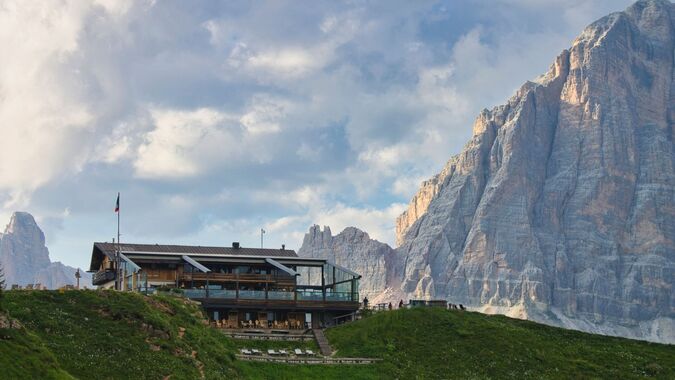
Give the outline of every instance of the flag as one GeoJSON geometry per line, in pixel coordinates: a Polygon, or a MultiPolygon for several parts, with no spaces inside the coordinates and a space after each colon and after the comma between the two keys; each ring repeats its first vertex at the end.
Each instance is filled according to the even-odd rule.
{"type": "Polygon", "coordinates": [[[115,210],[113,210],[117,213],[119,212],[120,206],[120,195],[118,192],[116,203],[115,210]]]}

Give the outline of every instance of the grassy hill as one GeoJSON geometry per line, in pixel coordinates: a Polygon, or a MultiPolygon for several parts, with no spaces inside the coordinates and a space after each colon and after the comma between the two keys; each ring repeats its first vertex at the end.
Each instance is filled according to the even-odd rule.
{"type": "Polygon", "coordinates": [[[161,379],[171,374],[171,379],[223,378],[270,379],[329,379],[410,378],[414,379],[463,378],[675,378],[675,346],[670,346],[580,333],[502,317],[436,309],[415,309],[380,313],[357,322],[328,330],[326,335],[340,356],[362,356],[383,358],[381,363],[364,366],[304,366],[236,361],[234,354],[238,348],[276,348],[315,347],[310,343],[235,341],[203,324],[203,317],[197,306],[180,299],[167,297],[145,297],[137,294],[87,291],[48,292],[44,291],[5,292],[4,308],[24,326],[20,329],[0,328],[0,378],[83,379],[161,379]]]}

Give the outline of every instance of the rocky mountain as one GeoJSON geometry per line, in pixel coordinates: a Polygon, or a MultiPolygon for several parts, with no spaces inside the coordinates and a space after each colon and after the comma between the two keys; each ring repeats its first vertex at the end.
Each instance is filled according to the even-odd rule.
{"type": "Polygon", "coordinates": [[[314,225],[304,237],[303,244],[297,253],[302,257],[325,258],[336,264],[353,270],[362,276],[359,289],[360,297],[367,297],[374,300],[384,289],[395,281],[394,271],[395,253],[390,246],[370,238],[368,234],[354,227],[348,227],[336,236],[332,235],[330,228],[326,225],[322,231],[319,225],[314,225]]]}
{"type": "Polygon", "coordinates": [[[675,272],[675,149],[672,138],[675,120],[675,6],[666,0],[639,1],[623,12],[611,14],[588,26],[567,51],[562,52],[545,75],[524,84],[506,104],[481,112],[473,126],[473,136],[461,153],[451,159],[439,174],[424,183],[405,213],[396,220],[397,244],[392,267],[376,274],[381,278],[392,278],[381,294],[396,300],[399,296],[441,298],[486,312],[503,314],[594,332],[675,343],[675,292],[672,285],[675,272]]]}
{"type": "MultiPolygon", "coordinates": [[[[39,283],[52,289],[68,284],[76,284],[75,274],[76,269],[57,262],[52,263],[49,257],[49,252],[45,244],[45,237],[32,215],[24,212],[15,212],[11,217],[10,222],[6,227],[4,233],[0,234],[0,262],[3,267],[7,286],[17,284],[22,286],[39,283]]],[[[91,284],[91,277],[84,270],[80,269],[82,276],[80,282],[82,286],[91,284]]]]}

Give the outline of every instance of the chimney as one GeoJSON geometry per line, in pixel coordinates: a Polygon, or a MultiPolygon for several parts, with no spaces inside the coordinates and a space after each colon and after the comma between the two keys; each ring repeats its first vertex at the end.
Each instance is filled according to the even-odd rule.
{"type": "Polygon", "coordinates": [[[240,243],[238,242],[233,242],[232,244],[232,248],[237,249],[241,248],[240,247],[240,243]]]}
{"type": "Polygon", "coordinates": [[[282,244],[281,250],[283,250],[281,251],[285,250],[285,244],[282,244]]]}

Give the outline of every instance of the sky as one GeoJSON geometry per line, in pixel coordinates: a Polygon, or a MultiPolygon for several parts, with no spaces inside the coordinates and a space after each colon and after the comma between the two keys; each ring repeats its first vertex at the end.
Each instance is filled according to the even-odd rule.
{"type": "Polygon", "coordinates": [[[1,0],[0,11],[0,223],[7,223],[13,210],[32,212],[45,233],[52,260],[87,268],[93,241],[111,241],[116,234],[115,197],[120,191],[122,242],[179,244],[260,246],[260,229],[265,228],[265,247],[299,248],[304,235],[312,224],[330,225],[334,235],[349,225],[361,228],[380,241],[394,244],[394,223],[422,181],[434,175],[470,139],[473,121],[480,111],[503,103],[525,82],[545,72],[556,57],[589,23],[611,12],[623,10],[631,1],[617,0],[333,1],[132,1],[120,0],[32,2],[1,0]]]}

